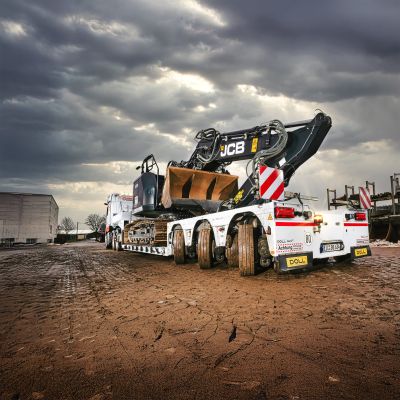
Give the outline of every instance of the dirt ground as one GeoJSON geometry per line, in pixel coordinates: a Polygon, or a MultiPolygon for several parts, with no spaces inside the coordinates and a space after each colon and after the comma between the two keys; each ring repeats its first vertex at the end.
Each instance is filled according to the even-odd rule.
{"type": "Polygon", "coordinates": [[[359,260],[351,265],[332,265],[307,273],[278,276],[271,270],[254,277],[240,278],[237,270],[220,267],[205,271],[194,264],[177,267],[172,260],[153,256],[107,251],[99,243],[81,243],[76,245],[33,247],[21,250],[2,250],[0,256],[0,399],[88,399],[92,400],[127,399],[400,399],[400,248],[375,248],[372,257],[359,260]]]}

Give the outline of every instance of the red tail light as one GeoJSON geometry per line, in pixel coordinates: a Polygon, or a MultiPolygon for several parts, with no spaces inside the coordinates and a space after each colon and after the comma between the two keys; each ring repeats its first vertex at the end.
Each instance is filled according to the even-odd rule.
{"type": "Polygon", "coordinates": [[[357,212],[356,214],[355,212],[355,220],[361,221],[365,221],[366,219],[366,215],[365,213],[361,213],[357,212]]]}
{"type": "Polygon", "coordinates": [[[294,208],[288,207],[275,207],[275,217],[278,218],[294,218],[295,216],[295,212],[294,208]]]}

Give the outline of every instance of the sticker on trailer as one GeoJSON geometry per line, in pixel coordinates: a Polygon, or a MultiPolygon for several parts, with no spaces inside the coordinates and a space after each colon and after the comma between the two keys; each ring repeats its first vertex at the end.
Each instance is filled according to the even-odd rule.
{"type": "Polygon", "coordinates": [[[369,244],[369,240],[368,237],[362,236],[360,237],[362,238],[357,238],[356,241],[357,244],[360,245],[369,244]]]}
{"type": "Polygon", "coordinates": [[[288,253],[301,252],[303,249],[303,243],[298,242],[294,242],[293,239],[288,240],[282,239],[278,240],[277,241],[277,245],[276,247],[277,253],[288,253]]]}
{"type": "Polygon", "coordinates": [[[260,165],[259,168],[259,187],[260,197],[267,200],[284,200],[284,180],[283,171],[278,169],[266,166],[260,165]]]}
{"type": "Polygon", "coordinates": [[[359,196],[360,204],[361,208],[366,209],[370,209],[371,207],[371,197],[368,188],[364,187],[359,187],[359,196]]]}

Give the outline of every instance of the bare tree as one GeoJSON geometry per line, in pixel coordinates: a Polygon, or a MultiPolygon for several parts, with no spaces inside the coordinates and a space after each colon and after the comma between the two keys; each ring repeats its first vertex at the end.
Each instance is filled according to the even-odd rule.
{"type": "Polygon", "coordinates": [[[92,230],[97,232],[98,229],[101,224],[105,223],[106,219],[106,217],[105,216],[101,216],[98,214],[89,214],[85,221],[85,224],[89,226],[92,230]]]}
{"type": "Polygon", "coordinates": [[[60,227],[61,229],[65,231],[66,235],[68,235],[70,231],[74,230],[75,228],[75,224],[71,217],[64,217],[61,222],[60,227]]]}

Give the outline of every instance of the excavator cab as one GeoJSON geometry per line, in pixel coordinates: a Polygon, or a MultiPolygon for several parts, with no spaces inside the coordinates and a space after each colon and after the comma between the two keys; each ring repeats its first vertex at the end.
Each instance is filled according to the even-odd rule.
{"type": "Polygon", "coordinates": [[[133,215],[138,216],[155,216],[159,214],[159,206],[162,190],[164,183],[164,176],[159,174],[159,167],[153,155],[151,154],[144,159],[141,166],[139,166],[135,169],[141,169],[141,176],[135,180],[133,184],[133,215]],[[151,172],[155,169],[156,173],[151,172]]]}

